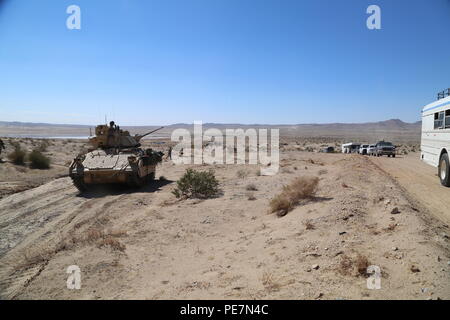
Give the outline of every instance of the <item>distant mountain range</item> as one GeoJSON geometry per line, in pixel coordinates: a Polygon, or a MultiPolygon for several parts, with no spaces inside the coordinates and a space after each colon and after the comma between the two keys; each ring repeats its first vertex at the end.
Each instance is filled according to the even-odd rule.
{"type": "MultiPolygon", "coordinates": [[[[222,130],[226,128],[233,129],[239,128],[246,129],[251,128],[260,129],[264,128],[271,129],[279,128],[281,136],[300,137],[310,138],[311,137],[324,137],[370,141],[380,139],[384,139],[397,140],[411,142],[420,142],[421,122],[407,123],[399,119],[391,119],[385,121],[361,123],[340,123],[318,124],[291,124],[283,125],[255,124],[251,125],[247,124],[230,124],[208,123],[203,123],[203,129],[214,128],[222,130]]],[[[36,137],[87,136],[93,132],[94,126],[73,124],[59,124],[16,122],[10,122],[0,121],[0,136],[25,136],[36,137]]],[[[194,125],[185,123],[179,123],[166,126],[163,130],[157,132],[157,136],[162,137],[169,137],[172,131],[177,128],[184,128],[192,131],[194,125]]],[[[159,126],[123,126],[122,129],[129,130],[132,134],[145,132],[156,128],[159,126]]]]}
{"type": "MultiPolygon", "coordinates": [[[[203,123],[203,127],[224,127],[231,128],[242,127],[240,128],[249,127],[268,127],[272,128],[277,127],[281,128],[304,127],[323,127],[346,128],[362,126],[367,127],[367,126],[374,127],[395,129],[416,127],[421,125],[421,120],[410,124],[399,119],[391,119],[377,122],[355,123],[334,123],[318,124],[314,123],[304,124],[283,124],[279,125],[267,124],[247,124],[231,123],[227,124],[217,123],[203,123]]],[[[84,128],[95,127],[91,125],[71,124],[32,123],[34,122],[20,122],[16,121],[12,122],[4,121],[0,121],[0,126],[5,127],[61,127],[84,128]]],[[[192,124],[184,123],[171,124],[165,127],[172,127],[183,128],[192,126],[192,124]]],[[[146,126],[123,126],[129,128],[148,128],[159,127],[152,125],[146,126]]]]}

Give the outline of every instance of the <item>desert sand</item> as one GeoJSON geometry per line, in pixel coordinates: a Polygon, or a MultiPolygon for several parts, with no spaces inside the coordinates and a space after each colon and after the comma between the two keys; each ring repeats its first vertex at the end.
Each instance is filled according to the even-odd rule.
{"type": "MultiPolygon", "coordinates": [[[[131,190],[118,187],[96,189],[81,196],[67,175],[67,167],[71,159],[87,145],[83,140],[53,140],[45,153],[52,159],[51,170],[31,169],[6,162],[0,164],[1,199],[0,204],[0,297],[4,299],[381,299],[450,299],[450,281],[449,214],[439,200],[448,199],[450,190],[440,186],[433,168],[420,163],[417,145],[402,146],[404,155],[395,158],[378,158],[356,155],[316,153],[323,142],[331,143],[330,138],[312,142],[306,139],[290,137],[282,140],[280,173],[274,176],[261,176],[257,165],[176,165],[167,160],[157,166],[157,177],[164,177],[141,189],[131,190]],[[214,199],[200,200],[178,200],[171,192],[187,168],[202,170],[213,169],[220,183],[221,195],[214,199]],[[303,203],[281,218],[269,212],[269,203],[292,179],[304,176],[319,176],[319,188],[315,198],[303,203]],[[369,265],[380,266],[382,274],[381,290],[368,290],[366,275],[361,270],[369,265]],[[82,276],[82,289],[69,291],[66,286],[66,268],[71,265],[79,265],[82,276]]],[[[166,152],[168,141],[145,141],[146,145],[166,152]]],[[[22,139],[20,143],[29,148],[37,140],[22,139]]]]}

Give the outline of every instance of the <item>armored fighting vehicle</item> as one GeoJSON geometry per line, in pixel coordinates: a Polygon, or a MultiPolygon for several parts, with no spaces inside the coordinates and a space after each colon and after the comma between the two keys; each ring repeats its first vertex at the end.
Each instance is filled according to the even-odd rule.
{"type": "Polygon", "coordinates": [[[69,175],[72,179],[74,185],[82,192],[86,191],[90,185],[99,184],[105,184],[122,183],[134,187],[141,187],[153,180],[155,176],[156,165],[162,161],[163,153],[148,149],[145,150],[141,148],[140,140],[144,137],[163,128],[162,127],[142,135],[131,136],[129,132],[122,130],[111,121],[109,125],[98,125],[95,130],[95,136],[89,139],[92,148],[87,153],[79,155],[74,159],[69,168],[69,175]]]}

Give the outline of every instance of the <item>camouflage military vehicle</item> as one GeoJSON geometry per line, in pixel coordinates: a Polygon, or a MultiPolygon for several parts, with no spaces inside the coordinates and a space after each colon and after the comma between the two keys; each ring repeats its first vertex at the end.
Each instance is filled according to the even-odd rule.
{"type": "Polygon", "coordinates": [[[69,175],[72,179],[74,185],[82,192],[87,190],[89,185],[98,184],[105,184],[120,183],[127,184],[134,187],[140,187],[154,180],[156,165],[162,160],[163,153],[150,149],[142,150],[140,140],[144,137],[160,129],[154,130],[143,135],[139,135],[131,136],[129,132],[122,130],[111,121],[109,126],[105,125],[100,125],[95,128],[95,136],[89,139],[92,148],[85,154],[81,154],[74,159],[69,168],[69,175]]]}

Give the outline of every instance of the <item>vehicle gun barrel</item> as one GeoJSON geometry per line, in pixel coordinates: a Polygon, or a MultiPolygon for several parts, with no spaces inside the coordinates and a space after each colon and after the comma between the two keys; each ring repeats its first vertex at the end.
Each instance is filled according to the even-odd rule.
{"type": "Polygon", "coordinates": [[[144,137],[151,134],[164,128],[164,126],[161,127],[146,133],[142,135],[136,135],[135,137],[138,141],[142,139],[144,137]]]}

